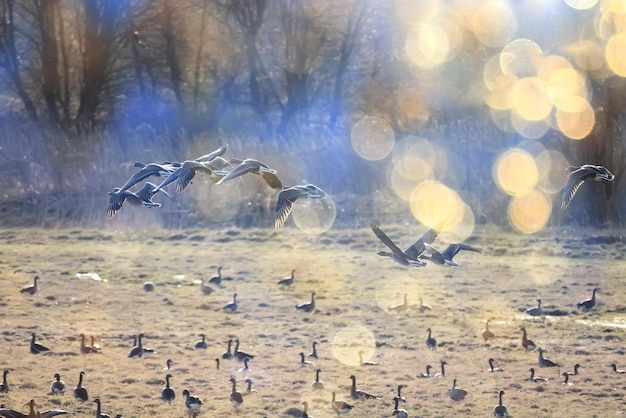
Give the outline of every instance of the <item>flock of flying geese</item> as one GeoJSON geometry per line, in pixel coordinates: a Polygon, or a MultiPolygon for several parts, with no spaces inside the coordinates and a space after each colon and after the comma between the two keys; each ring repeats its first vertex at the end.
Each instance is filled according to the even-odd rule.
{"type": "MultiPolygon", "coordinates": [[[[179,163],[134,163],[139,170],[128,179],[125,184],[109,193],[110,198],[106,216],[109,220],[118,212],[126,201],[133,205],[151,208],[162,206],[151,198],[160,191],[169,196],[163,188],[174,182],[176,192],[181,193],[190,184],[196,173],[207,175],[212,182],[219,185],[249,173],[260,175],[270,187],[280,191],[275,211],[275,228],[283,227],[295,201],[301,198],[325,199],[325,193],[318,187],[311,184],[283,188],[276,171],[260,161],[252,159],[239,160],[234,158],[227,160],[222,157],[228,148],[224,146],[206,155],[179,163]],[[165,178],[158,186],[146,181],[136,193],[129,189],[152,176],[165,178]]],[[[454,258],[461,250],[481,253],[481,249],[465,243],[453,243],[440,252],[431,245],[438,235],[438,229],[430,229],[403,252],[374,222],[370,224],[373,233],[391,251],[379,251],[378,256],[387,257],[404,266],[422,267],[427,265],[426,260],[441,266],[457,266],[454,258]]],[[[572,170],[562,196],[562,208],[566,209],[584,180],[604,181],[607,199],[611,199],[614,176],[603,166],[585,165],[572,170]]],[[[45,418],[72,413],[64,410],[36,411],[35,401],[31,400],[28,404],[30,411],[26,414],[0,406],[0,416],[11,418],[45,418]]],[[[224,360],[235,359],[243,363],[242,371],[248,370],[248,364],[255,356],[239,350],[239,340],[235,340],[235,349],[231,351],[233,340],[229,340],[227,351],[220,357],[224,360]]],[[[559,367],[559,364],[543,356],[544,350],[528,339],[526,329],[522,327],[522,346],[527,350],[538,349],[538,366],[542,368],[559,367]]],[[[202,400],[185,389],[182,393],[190,417],[197,416],[203,404],[202,400]]],[[[143,334],[138,334],[128,357],[140,357],[155,351],[143,345],[143,334]]],[[[232,376],[229,381],[232,385],[229,398],[237,412],[244,401],[243,394],[237,390],[237,380],[232,376]]],[[[356,400],[382,398],[356,388],[356,376],[351,375],[350,397],[356,400]]],[[[336,399],[336,394],[332,391],[331,408],[337,415],[351,411],[355,407],[346,401],[336,399]]],[[[401,395],[403,385],[399,385],[394,400],[393,416],[400,418],[409,417],[407,411],[399,408],[401,402],[406,402],[406,398],[401,395]]],[[[81,371],[72,395],[80,401],[88,401],[89,397],[83,382],[85,372],[81,371]]],[[[173,374],[167,373],[160,398],[169,403],[176,399],[176,393],[169,384],[173,374]]],[[[80,354],[96,354],[102,352],[91,337],[91,345],[86,345],[86,335],[80,334],[80,354]]],[[[447,393],[453,401],[461,401],[467,396],[468,392],[456,386],[456,377],[447,393]]],[[[498,391],[498,403],[493,410],[494,417],[508,417],[508,410],[503,404],[504,391],[498,391]]],[[[51,393],[61,395],[66,392],[66,386],[57,372],[51,384],[51,393]]],[[[221,266],[217,276],[201,284],[202,293],[209,294],[214,291],[208,284],[219,285],[221,281],[221,266]]],[[[583,312],[594,308],[596,301],[596,292],[600,289],[594,288],[591,298],[576,304],[583,312]]],[[[29,350],[33,354],[44,353],[50,349],[36,342],[36,334],[32,332],[29,350]]],[[[311,312],[315,311],[315,291],[310,301],[296,306],[297,311],[311,312]]],[[[538,305],[524,312],[531,317],[543,316],[544,312],[539,298],[538,305]]],[[[37,292],[39,277],[35,276],[33,285],[21,289],[22,294],[33,295],[37,292]]],[[[310,385],[314,389],[323,389],[324,385],[320,380],[321,369],[315,368],[315,381],[310,385]]],[[[436,350],[437,343],[429,327],[426,344],[429,349],[436,350]]],[[[0,393],[9,392],[8,370],[4,370],[0,393]]],[[[95,397],[96,418],[111,418],[102,412],[100,399],[95,397]]],[[[237,295],[234,293],[233,302],[224,307],[225,312],[237,312],[237,295]]],[[[290,275],[277,283],[282,286],[293,285],[295,269],[290,275]]],[[[573,372],[563,372],[564,384],[569,384],[569,376],[577,375],[580,365],[576,364],[573,372]]],[[[194,349],[204,349],[208,347],[205,334],[200,334],[202,339],[195,344],[194,349]]],[[[489,318],[482,336],[486,341],[496,336],[489,329],[489,318]]],[[[548,380],[535,375],[535,369],[531,367],[529,381],[542,382],[548,380]]],[[[407,309],[406,294],[404,303],[390,308],[393,312],[407,309]]],[[[308,357],[319,358],[315,341],[308,357]]],[[[503,370],[494,366],[494,360],[489,358],[489,371],[494,372],[503,370]]],[[[431,366],[427,364],[426,373],[420,373],[419,378],[431,377],[431,366]]],[[[301,365],[312,365],[301,351],[300,356],[301,365]]],[[[441,360],[441,372],[434,376],[445,376],[446,361],[441,360]]],[[[308,417],[308,403],[303,401],[302,417],[308,417]]],[[[613,363],[610,368],[617,374],[626,374],[613,363]]],[[[246,379],[247,387],[246,393],[252,392],[250,379],[246,379]]],[[[372,365],[377,363],[363,361],[361,352],[361,364],[372,365]]],[[[421,311],[431,308],[420,303],[421,311]]],[[[169,372],[172,363],[169,359],[166,368],[169,372]]],[[[220,358],[215,358],[218,370],[220,358]]]]}
{"type": "Polygon", "coordinates": [[[274,225],[276,229],[281,228],[287,219],[295,202],[302,198],[321,199],[325,209],[328,210],[325,192],[316,185],[310,184],[284,187],[275,170],[264,163],[255,159],[243,159],[231,158],[227,160],[222,157],[228,151],[225,145],[212,152],[193,160],[187,160],[183,162],[143,163],[137,162],[133,165],[140,169],[127,180],[121,187],[115,188],[108,193],[110,196],[105,218],[110,219],[114,217],[127,200],[131,205],[149,208],[161,207],[161,203],[155,202],[151,199],[160,191],[168,197],[172,196],[163,188],[175,182],[175,192],[180,193],[187,188],[197,174],[206,175],[215,185],[221,185],[246,174],[255,174],[261,176],[270,188],[280,191],[274,212],[274,225]],[[159,185],[146,181],[141,188],[134,192],[129,189],[151,177],[165,177],[159,185]]]}

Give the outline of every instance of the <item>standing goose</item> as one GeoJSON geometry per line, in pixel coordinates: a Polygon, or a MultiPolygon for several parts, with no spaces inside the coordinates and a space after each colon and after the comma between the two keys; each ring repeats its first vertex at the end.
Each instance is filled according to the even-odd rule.
{"type": "Polygon", "coordinates": [[[141,357],[144,353],[144,351],[142,343],[142,338],[143,334],[140,334],[138,339],[136,335],[133,336],[133,338],[134,342],[128,356],[130,358],[137,357],[141,357]]]}
{"type": "MultiPolygon", "coordinates": [[[[291,211],[294,203],[299,199],[304,198],[319,199],[325,199],[326,195],[324,191],[317,186],[311,184],[288,187],[282,190],[279,194],[277,203],[275,209],[275,229],[279,229],[283,226],[291,211]]],[[[325,208],[328,208],[328,203],[324,200],[323,201],[325,208]]]]}
{"type": "Polygon", "coordinates": [[[291,271],[291,275],[288,277],[286,277],[278,281],[278,285],[280,285],[289,286],[293,284],[295,277],[295,269],[292,269],[291,271]]]}
{"type": "Polygon", "coordinates": [[[541,299],[537,299],[538,305],[539,306],[527,309],[526,309],[525,313],[530,316],[534,317],[541,316],[543,313],[543,311],[541,307],[541,303],[542,303],[541,299]]]}
{"type": "Polygon", "coordinates": [[[399,409],[399,404],[400,398],[396,396],[396,397],[393,398],[394,402],[394,408],[391,414],[397,418],[408,418],[408,412],[404,409],[399,409]]]}
{"type": "Polygon", "coordinates": [[[302,401],[303,409],[302,414],[302,418],[310,418],[308,414],[308,402],[306,401],[302,401]]]}
{"type": "Polygon", "coordinates": [[[407,403],[406,402],[406,398],[405,397],[401,395],[401,389],[407,386],[400,384],[397,388],[397,393],[396,397],[403,402],[407,403]]]}
{"type": "Polygon", "coordinates": [[[564,380],[561,384],[561,385],[570,386],[573,384],[569,382],[569,374],[567,372],[563,372],[561,375],[563,376],[564,380]]]}
{"type": "Polygon", "coordinates": [[[613,363],[612,362],[611,367],[614,373],[619,374],[626,374],[626,372],[625,370],[617,369],[617,367],[615,363],[613,363]]]}
{"type": "Polygon", "coordinates": [[[220,358],[215,358],[216,366],[216,370],[219,370],[220,368],[220,358]]]}
{"type": "Polygon", "coordinates": [[[234,293],[233,296],[233,301],[224,306],[223,311],[229,313],[235,313],[237,310],[238,306],[237,297],[237,293],[234,293]]]}
{"type": "Polygon", "coordinates": [[[231,353],[232,339],[229,339],[228,342],[227,351],[222,354],[222,359],[231,359],[233,358],[233,354],[231,353]]]}
{"type": "Polygon", "coordinates": [[[375,223],[371,223],[370,226],[375,235],[392,251],[390,252],[381,251],[377,253],[380,256],[390,257],[391,258],[398,263],[404,266],[424,266],[428,264],[418,259],[425,249],[425,244],[432,243],[439,233],[433,229],[430,229],[408,248],[403,252],[375,223]]]}
{"type": "Polygon", "coordinates": [[[487,341],[490,339],[495,338],[495,334],[491,331],[489,329],[489,324],[492,319],[494,319],[495,318],[490,318],[486,320],[485,325],[485,329],[482,334],[483,339],[486,341],[487,341]]]}
{"type": "Polygon", "coordinates": [[[244,365],[242,368],[238,369],[238,372],[246,372],[250,370],[248,364],[248,363],[250,360],[250,358],[246,357],[243,360],[244,365]]]}
{"type": "Polygon", "coordinates": [[[458,401],[462,400],[466,397],[467,393],[465,390],[456,387],[456,379],[457,378],[453,379],[453,383],[452,388],[448,390],[449,397],[454,401],[458,401]]]}
{"type": "Polygon", "coordinates": [[[79,380],[76,387],[74,389],[73,393],[75,398],[80,401],[88,401],[88,394],[87,389],[82,386],[83,378],[84,374],[85,376],[85,371],[81,371],[79,375],[79,380]]]}
{"type": "Polygon", "coordinates": [[[587,299],[582,301],[577,304],[577,308],[583,311],[587,311],[593,308],[596,304],[596,293],[599,289],[598,288],[594,288],[592,292],[592,295],[590,299],[587,299]]]}
{"type": "Polygon", "coordinates": [[[508,412],[507,408],[503,405],[503,401],[502,399],[505,392],[502,390],[500,390],[499,395],[499,401],[498,405],[495,406],[493,412],[495,417],[506,417],[508,416],[508,412]]]}
{"type": "Polygon", "coordinates": [[[36,293],[38,289],[38,284],[37,284],[40,279],[39,276],[35,276],[33,280],[33,285],[28,286],[21,289],[20,292],[22,294],[27,294],[32,296],[32,295],[36,294],[36,293]]]}
{"type": "Polygon", "coordinates": [[[309,313],[314,311],[315,307],[315,299],[316,293],[312,291],[311,297],[311,301],[309,302],[296,305],[296,309],[304,312],[308,312],[309,313]]]}
{"type": "Polygon", "coordinates": [[[445,366],[447,363],[446,361],[442,360],[440,362],[441,368],[441,372],[436,374],[435,377],[437,378],[441,378],[445,377],[445,366]]]}
{"type": "Polygon", "coordinates": [[[432,307],[426,304],[423,304],[423,300],[420,296],[419,301],[419,302],[416,308],[422,313],[428,310],[432,310],[432,307]]]}
{"type": "Polygon", "coordinates": [[[188,410],[188,415],[191,417],[196,415],[199,411],[203,403],[201,399],[197,397],[191,395],[189,391],[186,388],[183,392],[183,396],[185,397],[185,405],[188,410]]]}
{"type": "Polygon", "coordinates": [[[493,362],[494,364],[494,360],[493,358],[489,358],[488,360],[489,366],[489,372],[502,372],[503,370],[502,368],[498,367],[494,367],[493,362]]]}
{"type": "Polygon", "coordinates": [[[520,327],[520,328],[522,332],[522,341],[521,341],[523,348],[527,350],[528,351],[533,350],[536,348],[536,344],[531,340],[530,341],[527,337],[527,333],[525,327],[520,327]]]}
{"type": "Polygon", "coordinates": [[[101,413],[101,402],[99,398],[94,398],[93,402],[96,403],[97,408],[96,411],[95,418],[109,418],[111,417],[107,414],[105,414],[101,413]]]}
{"type": "Polygon", "coordinates": [[[408,294],[404,292],[404,299],[403,303],[398,304],[389,306],[388,310],[395,312],[404,312],[407,310],[408,306],[408,302],[407,298],[408,294]]]}
{"type": "Polygon", "coordinates": [[[0,408],[0,416],[10,418],[50,418],[58,415],[71,414],[71,412],[63,410],[51,410],[43,412],[35,411],[35,402],[32,398],[28,404],[30,410],[27,415],[11,409],[5,408],[0,408]]]}
{"type": "Polygon", "coordinates": [[[168,373],[165,378],[166,380],[166,384],[165,388],[162,389],[161,395],[161,399],[165,401],[170,402],[174,401],[176,397],[175,391],[170,387],[170,380],[172,376],[172,375],[168,373]]]}
{"type": "Polygon", "coordinates": [[[446,267],[447,266],[458,266],[458,264],[452,259],[462,250],[477,252],[482,252],[482,250],[465,243],[455,243],[451,244],[441,253],[434,249],[429,243],[425,243],[425,251],[429,252],[431,256],[421,255],[420,254],[420,258],[425,259],[429,259],[435,264],[446,267]]]}
{"type": "Polygon", "coordinates": [[[60,379],[60,374],[56,373],[54,376],[55,380],[53,382],[51,386],[51,392],[54,394],[64,394],[66,390],[66,386],[64,382],[60,379]]]}
{"type": "Polygon", "coordinates": [[[311,385],[312,388],[315,389],[324,389],[324,385],[319,379],[319,375],[321,371],[322,370],[318,368],[317,370],[316,368],[316,375],[315,380],[311,385]]]}
{"type": "Polygon", "coordinates": [[[565,372],[569,375],[578,375],[578,369],[581,367],[580,364],[576,363],[574,366],[574,371],[572,372],[565,372]]]}
{"type": "Polygon", "coordinates": [[[252,359],[256,356],[240,351],[239,352],[239,347],[240,343],[239,339],[235,339],[235,346],[233,354],[236,359],[240,361],[242,361],[247,358],[252,359]]]}
{"type": "Polygon", "coordinates": [[[317,359],[319,359],[318,353],[317,352],[316,347],[318,343],[315,341],[313,341],[312,346],[312,352],[307,356],[309,357],[317,359]]]}
{"type": "Polygon", "coordinates": [[[315,366],[313,362],[306,360],[305,361],[305,356],[304,352],[300,352],[299,354],[300,358],[300,366],[315,366]]]}
{"type": "Polygon", "coordinates": [[[548,379],[547,379],[540,377],[535,377],[535,370],[534,368],[530,368],[529,371],[530,371],[530,375],[529,379],[526,380],[537,383],[540,382],[547,382],[548,379]]]}
{"type": "Polygon", "coordinates": [[[9,374],[9,370],[8,369],[4,369],[3,376],[3,380],[1,385],[0,386],[0,393],[8,393],[10,388],[8,383],[7,376],[9,374]]]}
{"type": "Polygon", "coordinates": [[[167,359],[166,362],[166,366],[162,369],[165,370],[171,370],[172,368],[173,360],[171,359],[167,359]]]}
{"type": "Polygon", "coordinates": [[[203,333],[198,335],[201,337],[201,340],[197,341],[194,346],[194,349],[207,349],[208,347],[208,345],[206,341],[206,335],[203,333]]]}
{"type": "MultiPolygon", "coordinates": [[[[132,206],[140,206],[150,208],[161,207],[161,203],[152,201],[152,197],[160,190],[155,185],[147,181],[140,190],[135,192],[128,190],[121,191],[117,188],[110,192],[109,191],[110,198],[106,213],[106,219],[111,220],[121,209],[123,205],[127,200],[132,206]]],[[[165,195],[169,197],[169,193],[162,191],[165,195]]]]}
{"type": "Polygon", "coordinates": [[[250,394],[258,392],[256,389],[252,389],[252,381],[250,378],[246,378],[244,381],[247,385],[245,394],[247,395],[250,394]]]}
{"type": "Polygon", "coordinates": [[[356,378],[353,374],[349,377],[352,381],[350,395],[352,399],[359,399],[363,400],[370,399],[380,399],[380,396],[373,395],[364,391],[356,389],[356,378]]]}
{"type": "Polygon", "coordinates": [[[332,393],[331,407],[332,409],[337,415],[338,416],[342,413],[346,413],[350,411],[350,410],[354,408],[353,406],[342,400],[336,400],[336,395],[334,391],[332,393]]]}
{"type": "Polygon", "coordinates": [[[244,402],[243,395],[239,392],[236,389],[236,380],[232,377],[231,376],[230,381],[232,384],[232,389],[229,398],[236,410],[238,410],[239,406],[244,402]]]}
{"type": "Polygon", "coordinates": [[[538,364],[541,367],[555,367],[559,366],[559,364],[552,361],[543,357],[543,354],[544,350],[540,348],[539,347],[538,364]]]}
{"type": "Polygon", "coordinates": [[[432,368],[432,366],[431,365],[427,365],[426,367],[426,371],[425,373],[421,373],[417,376],[420,378],[431,378],[430,371],[432,368]]]}
{"type": "Polygon", "coordinates": [[[563,190],[561,206],[561,210],[566,210],[581,185],[587,180],[604,181],[605,193],[608,202],[610,201],[613,193],[613,184],[615,177],[607,168],[599,165],[583,165],[579,167],[568,167],[573,170],[570,174],[567,182],[563,190]]]}
{"type": "Polygon", "coordinates": [[[363,360],[363,356],[365,352],[362,350],[361,349],[358,353],[359,357],[359,364],[365,366],[376,366],[380,364],[378,362],[366,361],[363,360]]]}
{"type": "Polygon", "coordinates": [[[209,279],[209,283],[214,284],[219,286],[221,284],[222,280],[221,269],[222,271],[222,266],[219,266],[217,269],[217,275],[212,277],[209,279]]]}
{"type": "Polygon", "coordinates": [[[30,348],[30,352],[33,354],[39,354],[43,352],[49,351],[49,348],[35,342],[36,336],[37,335],[33,332],[31,335],[30,348]]]}
{"type": "Polygon", "coordinates": [[[268,185],[272,188],[278,190],[282,190],[283,186],[280,180],[277,176],[277,171],[271,168],[265,164],[255,159],[247,159],[243,160],[231,159],[231,162],[240,164],[222,178],[222,179],[217,182],[218,186],[222,184],[245,174],[250,173],[261,175],[268,185]]]}
{"type": "Polygon", "coordinates": [[[428,336],[426,340],[427,347],[432,350],[434,350],[436,349],[437,343],[436,339],[431,336],[431,330],[429,327],[428,330],[427,328],[428,336]]]}
{"type": "Polygon", "coordinates": [[[101,353],[101,351],[92,346],[87,346],[85,343],[85,335],[81,333],[80,336],[80,353],[83,354],[97,353],[101,353]]]}
{"type": "Polygon", "coordinates": [[[214,291],[214,289],[206,283],[208,283],[209,282],[204,280],[203,278],[200,284],[200,288],[203,294],[208,295],[212,294],[214,291]]]}

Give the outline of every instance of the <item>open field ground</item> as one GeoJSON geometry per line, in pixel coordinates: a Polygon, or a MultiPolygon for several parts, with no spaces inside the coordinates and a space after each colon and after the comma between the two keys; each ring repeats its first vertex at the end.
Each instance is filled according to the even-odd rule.
{"type": "MultiPolygon", "coordinates": [[[[621,415],[626,411],[626,376],[611,372],[611,362],[625,369],[626,283],[623,279],[625,246],[618,231],[554,230],[530,237],[504,232],[493,226],[478,226],[470,243],[483,249],[483,254],[462,252],[455,258],[460,267],[405,268],[374,254],[385,247],[368,228],[333,230],[317,236],[307,235],[290,225],[279,231],[252,229],[153,231],[7,229],[0,232],[0,323],[0,367],[9,369],[10,393],[0,394],[0,404],[26,412],[25,402],[35,398],[40,410],[63,408],[77,413],[73,416],[95,416],[95,403],[78,403],[71,394],[82,369],[90,398],[101,397],[104,412],[129,417],[186,417],[182,393],[185,388],[205,401],[200,416],[219,417],[235,415],[229,400],[231,375],[237,379],[239,391],[245,392],[245,378],[251,378],[255,392],[246,396],[239,417],[287,417],[306,400],[312,417],[332,417],[331,392],[355,405],[348,417],[390,417],[397,384],[403,384],[409,416],[491,416],[499,390],[505,390],[504,402],[513,417],[603,417],[621,415]],[[229,338],[239,338],[242,350],[255,355],[246,372],[237,360],[223,360],[218,371],[214,360],[224,352],[229,338]],[[556,368],[538,368],[536,352],[522,349],[520,326],[525,326],[531,339],[547,351],[545,356],[563,365],[556,368]],[[310,353],[313,340],[318,342],[321,390],[313,390],[314,367],[300,365],[299,352],[310,353]],[[178,397],[171,405],[160,400],[167,358],[174,360],[171,383],[178,397]],[[144,343],[158,353],[142,358],[127,358],[132,345],[132,334],[145,333],[144,343]],[[78,337],[82,333],[95,336],[103,354],[80,355],[78,337]],[[219,265],[225,279],[212,295],[201,294],[199,280],[215,275],[219,265]],[[383,397],[378,400],[353,400],[349,398],[351,374],[356,376],[358,388],[383,397]],[[589,297],[594,287],[599,287],[598,304],[590,313],[577,311],[576,302],[589,297]],[[549,316],[533,320],[520,311],[535,305],[539,296],[549,316]],[[441,359],[447,362],[445,378],[418,379],[429,363],[437,373],[441,359]],[[69,390],[61,397],[49,394],[54,373],[60,373],[69,390]],[[38,341],[52,349],[48,354],[29,354],[30,332],[38,333],[38,341]],[[453,379],[470,394],[457,403],[447,396],[453,379]],[[295,305],[308,301],[312,291],[318,294],[314,313],[295,312],[295,305]],[[39,290],[34,296],[21,295],[19,289],[30,284],[35,275],[40,275],[39,290]],[[581,364],[580,374],[564,386],[558,373],[572,370],[575,363],[581,364]],[[490,327],[497,338],[485,342],[481,336],[486,318],[494,318],[490,327]],[[238,312],[230,315],[221,310],[238,293],[238,312]],[[405,312],[391,313],[389,306],[401,303],[406,292],[409,306],[405,312]],[[530,367],[536,367],[538,376],[550,379],[545,383],[527,382],[530,367]],[[199,333],[207,334],[207,350],[192,349],[199,333]],[[295,269],[295,284],[283,288],[276,283],[295,269]],[[435,351],[426,347],[427,327],[438,341],[435,351]],[[492,357],[503,372],[488,373],[487,359],[492,357]],[[364,359],[380,364],[372,366],[359,365],[358,351],[364,350],[364,359]],[[415,308],[420,297],[433,310],[422,312],[415,308]],[[98,273],[102,282],[76,275],[88,272],[98,273]],[[156,284],[153,292],[142,291],[146,280],[156,284]]],[[[403,248],[424,232],[422,226],[380,225],[403,248]]]]}

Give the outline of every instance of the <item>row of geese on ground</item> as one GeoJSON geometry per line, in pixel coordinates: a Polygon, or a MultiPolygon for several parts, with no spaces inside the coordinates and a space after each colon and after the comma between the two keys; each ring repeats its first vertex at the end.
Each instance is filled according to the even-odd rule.
{"type": "Polygon", "coordinates": [[[126,201],[135,206],[151,208],[161,207],[161,203],[155,202],[151,199],[160,191],[167,196],[171,197],[163,188],[175,182],[175,189],[177,193],[183,192],[191,182],[196,174],[205,174],[215,185],[220,185],[247,174],[255,174],[261,176],[270,188],[280,191],[274,213],[274,225],[276,229],[281,228],[287,219],[295,202],[301,198],[321,199],[325,209],[329,210],[325,192],[316,185],[310,184],[284,187],[275,170],[259,160],[231,158],[227,160],[222,157],[228,149],[225,145],[210,153],[185,162],[141,163],[137,162],[133,165],[140,169],[135,173],[120,187],[115,188],[111,191],[106,214],[107,219],[113,218],[126,201]],[[151,177],[165,177],[158,186],[146,181],[140,189],[134,192],[129,189],[151,177]]]}

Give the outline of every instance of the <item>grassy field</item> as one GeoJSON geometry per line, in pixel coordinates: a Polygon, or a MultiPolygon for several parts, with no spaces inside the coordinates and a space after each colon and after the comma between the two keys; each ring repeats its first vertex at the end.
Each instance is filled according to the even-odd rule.
{"type": "MultiPolygon", "coordinates": [[[[533,236],[512,235],[492,226],[479,226],[470,242],[484,249],[482,254],[463,252],[456,257],[459,267],[405,268],[375,254],[384,248],[369,229],[335,230],[314,237],[289,226],[281,230],[219,230],[155,231],[7,229],[0,232],[0,319],[2,324],[0,367],[9,369],[10,393],[0,394],[0,404],[27,412],[26,402],[35,398],[40,410],[62,408],[83,416],[95,416],[94,397],[102,399],[103,412],[131,417],[181,417],[187,414],[182,395],[184,388],[204,400],[201,416],[220,417],[236,414],[229,400],[231,375],[237,379],[239,391],[245,392],[245,378],[251,378],[255,392],[247,395],[238,415],[249,417],[301,417],[295,412],[306,399],[311,417],[332,417],[331,392],[355,405],[349,417],[390,417],[397,384],[403,384],[408,416],[491,416],[500,390],[505,390],[504,402],[512,416],[603,417],[625,413],[626,375],[613,374],[610,363],[626,369],[624,338],[626,322],[626,285],[622,279],[624,246],[616,231],[552,231],[533,236]],[[214,360],[224,352],[229,338],[239,338],[242,350],[255,355],[246,372],[236,360],[223,360],[218,371],[214,360]],[[525,326],[531,339],[562,367],[538,368],[536,352],[522,349],[520,326],[525,326]],[[174,361],[171,383],[178,397],[171,405],[159,399],[165,380],[164,364],[169,357],[174,361]],[[133,334],[145,333],[144,344],[158,353],[142,358],[128,358],[133,334]],[[219,265],[225,279],[212,295],[201,294],[199,280],[215,275],[219,265]],[[79,334],[96,337],[103,354],[79,354],[79,334]],[[85,370],[84,386],[89,390],[90,403],[78,403],[71,394],[81,370],[85,370]],[[350,400],[350,375],[355,375],[358,388],[383,397],[378,400],[350,400]],[[600,287],[597,307],[587,314],[577,311],[576,302],[589,297],[594,286],[600,287]],[[540,297],[549,316],[533,320],[522,313],[540,297]],[[447,362],[445,378],[418,379],[429,363],[437,373],[441,359],[447,362]],[[300,365],[299,352],[310,353],[312,341],[317,341],[320,358],[312,365],[300,365]],[[54,373],[59,373],[69,389],[63,397],[49,394],[54,373]],[[29,354],[30,332],[38,333],[38,341],[52,349],[48,354],[29,354]],[[469,396],[457,403],[447,396],[454,377],[469,396]],[[296,312],[295,305],[309,300],[312,291],[318,293],[314,313],[296,312]],[[40,275],[38,294],[28,297],[18,291],[40,275]],[[570,377],[570,385],[563,385],[559,372],[572,371],[575,363],[581,364],[580,375],[570,377]],[[490,327],[497,337],[486,342],[481,337],[486,318],[494,318],[490,327]],[[538,376],[549,378],[548,383],[528,383],[529,367],[536,367],[538,376]],[[222,310],[237,292],[239,311],[231,315],[222,310]],[[207,334],[207,350],[192,349],[199,333],[207,334]],[[285,288],[276,283],[295,269],[295,284],[285,288]],[[409,309],[394,314],[388,307],[401,303],[406,292],[409,309]],[[426,347],[427,327],[438,341],[436,351],[426,347]],[[325,389],[311,389],[318,366],[325,389]],[[490,356],[504,372],[487,372],[490,356]],[[103,281],[76,277],[78,273],[97,273],[103,281]],[[420,298],[433,309],[424,313],[415,308],[420,298]],[[369,367],[358,363],[361,349],[365,360],[380,363],[369,367]],[[147,280],[156,284],[153,293],[141,289],[147,280]]],[[[419,225],[408,227],[381,225],[403,247],[424,232],[419,225]]]]}

